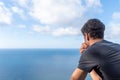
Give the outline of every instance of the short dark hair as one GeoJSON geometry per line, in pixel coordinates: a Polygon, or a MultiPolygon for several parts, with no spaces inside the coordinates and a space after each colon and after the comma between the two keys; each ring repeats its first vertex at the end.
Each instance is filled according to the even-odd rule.
{"type": "Polygon", "coordinates": [[[81,29],[81,30],[84,36],[86,32],[87,33],[91,35],[89,36],[94,39],[98,39],[96,38],[102,39],[104,36],[105,25],[98,19],[89,19],[83,26],[81,29]]]}

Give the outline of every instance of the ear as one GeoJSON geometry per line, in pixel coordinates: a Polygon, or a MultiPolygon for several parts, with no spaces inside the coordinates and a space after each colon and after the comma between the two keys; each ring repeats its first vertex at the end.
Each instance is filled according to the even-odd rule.
{"type": "Polygon", "coordinates": [[[85,33],[85,42],[89,42],[90,38],[88,33],[85,33]]]}

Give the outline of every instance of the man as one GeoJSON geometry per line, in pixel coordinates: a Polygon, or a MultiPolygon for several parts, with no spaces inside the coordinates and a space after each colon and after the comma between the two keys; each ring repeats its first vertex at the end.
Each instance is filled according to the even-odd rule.
{"type": "Polygon", "coordinates": [[[91,19],[87,21],[84,25],[81,30],[84,36],[84,38],[85,42],[82,45],[80,49],[81,54],[82,52],[78,67],[76,68],[71,77],[71,80],[84,80],[88,72],[92,76],[93,80],[101,80],[102,77],[102,80],[120,80],[120,69],[119,71],[120,65],[120,45],[115,43],[114,43],[104,40],[104,34],[105,26],[100,20],[96,19],[91,19]]]}

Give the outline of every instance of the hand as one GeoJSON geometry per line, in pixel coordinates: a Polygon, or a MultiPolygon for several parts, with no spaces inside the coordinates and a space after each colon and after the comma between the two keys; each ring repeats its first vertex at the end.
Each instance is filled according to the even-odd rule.
{"type": "Polygon", "coordinates": [[[82,43],[81,48],[80,46],[80,51],[81,55],[89,46],[88,43],[82,43]]]}

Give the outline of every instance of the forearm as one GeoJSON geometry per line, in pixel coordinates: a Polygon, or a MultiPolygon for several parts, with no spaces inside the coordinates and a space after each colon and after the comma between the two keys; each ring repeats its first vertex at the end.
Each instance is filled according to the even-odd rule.
{"type": "Polygon", "coordinates": [[[90,74],[92,78],[92,80],[102,80],[102,79],[93,69],[90,73],[90,74]]]}
{"type": "Polygon", "coordinates": [[[85,80],[87,74],[88,73],[83,71],[83,70],[77,68],[77,70],[76,68],[72,75],[70,80],[85,80]]]}

